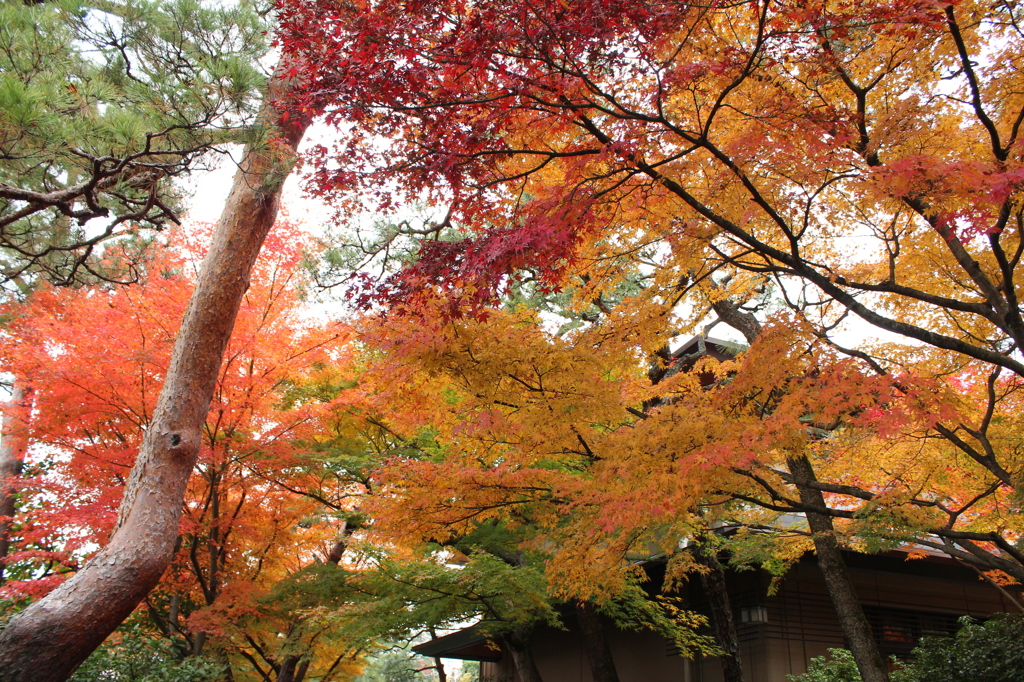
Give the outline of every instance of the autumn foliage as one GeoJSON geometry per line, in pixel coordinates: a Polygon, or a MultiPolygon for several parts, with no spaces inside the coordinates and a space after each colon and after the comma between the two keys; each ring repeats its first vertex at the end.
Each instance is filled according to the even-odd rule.
{"type": "MultiPolygon", "coordinates": [[[[659,539],[669,547],[690,524],[701,527],[712,517],[769,529],[779,513],[817,511],[833,518],[849,544],[877,548],[913,541],[1024,580],[1018,512],[1020,349],[1024,337],[1018,276],[1022,252],[1021,57],[1022,16],[1015,5],[940,1],[672,3],[597,0],[296,3],[283,0],[282,43],[305,84],[289,102],[294,112],[317,110],[347,131],[339,143],[309,151],[310,188],[345,210],[361,204],[399,214],[427,197],[446,215],[422,228],[398,227],[372,255],[385,260],[402,240],[418,245],[418,259],[354,283],[363,304],[414,314],[418,322],[385,321],[380,336],[394,363],[407,361],[453,391],[444,430],[450,461],[394,467],[388,474],[409,497],[396,528],[435,538],[467,522],[524,507],[558,532],[567,572],[600,565],[590,553],[619,557],[659,539]],[[727,362],[698,361],[707,381],[680,371],[679,342],[719,322],[732,326],[752,347],[727,362]],[[497,312],[494,307],[523,289],[549,304],[560,291],[558,313],[578,328],[553,338],[551,324],[521,310],[497,312]],[[813,479],[795,469],[806,458],[813,479]]],[[[792,558],[809,545],[797,536],[779,551],[792,558]]]]}
{"type": "MultiPolygon", "coordinates": [[[[207,635],[242,636],[233,626],[261,615],[256,598],[283,576],[318,585],[316,571],[300,573],[339,530],[324,511],[345,512],[353,494],[372,520],[359,539],[383,543],[367,554],[405,586],[419,584],[404,572],[432,551],[423,585],[453,578],[437,563],[460,555],[490,588],[507,571],[531,604],[499,618],[547,617],[552,599],[608,606],[637,585],[637,559],[668,555],[670,581],[707,568],[687,543],[726,543],[710,529],[729,526],[731,557],[780,571],[808,550],[927,548],[944,552],[1004,587],[1024,583],[1020,504],[1024,322],[1020,308],[1024,180],[1024,15],[1015,3],[933,0],[670,2],[603,0],[409,0],[279,0],[279,42],[289,65],[284,120],[305,121],[318,112],[341,133],[304,154],[310,192],[335,204],[340,225],[350,230],[346,291],[363,312],[350,348],[348,330],[300,323],[294,316],[296,240],[280,235],[262,264],[227,356],[186,507],[177,559],[152,605],[167,627],[185,627],[190,647],[207,635]],[[380,234],[367,235],[361,210],[393,219],[380,234]],[[495,528],[508,535],[489,546],[479,535],[495,528]],[[187,628],[168,614],[188,602],[187,628]],[[351,436],[335,460],[323,454],[351,436]],[[409,217],[424,204],[436,215],[409,217]],[[714,328],[738,342],[715,341],[714,328]]],[[[23,497],[39,507],[24,512],[9,565],[25,575],[7,591],[41,592],[103,540],[148,415],[183,301],[188,259],[160,255],[144,285],[121,290],[43,291],[14,313],[4,367],[33,390],[32,442],[23,497]]],[[[257,666],[273,657],[269,635],[235,647],[257,666]]],[[[295,632],[316,621],[281,617],[276,632],[295,632]]],[[[405,617],[414,609],[397,596],[386,608],[405,617]]]]}
{"type": "MultiPolygon", "coordinates": [[[[307,237],[287,222],[275,229],[265,256],[259,261],[222,368],[203,434],[203,447],[185,500],[175,561],[145,605],[157,626],[186,652],[197,656],[211,636],[221,651],[248,645],[234,626],[262,609],[259,600],[281,579],[326,556],[342,527],[333,512],[342,507],[348,481],[338,480],[313,453],[317,442],[337,436],[326,417],[354,396],[305,394],[300,387],[330,377],[341,382],[340,368],[348,368],[350,332],[345,326],[307,318],[300,305],[304,282],[300,266],[307,237]]],[[[199,259],[208,229],[171,232],[168,246],[154,250],[143,282],[127,287],[80,289],[45,288],[7,311],[13,318],[6,330],[4,369],[32,389],[33,411],[27,430],[30,445],[24,474],[16,483],[21,502],[13,530],[14,546],[6,559],[8,580],[3,593],[7,598],[41,595],[83,564],[113,530],[125,481],[150,418],[199,259]]],[[[289,623],[265,620],[271,642],[289,623]]]]}

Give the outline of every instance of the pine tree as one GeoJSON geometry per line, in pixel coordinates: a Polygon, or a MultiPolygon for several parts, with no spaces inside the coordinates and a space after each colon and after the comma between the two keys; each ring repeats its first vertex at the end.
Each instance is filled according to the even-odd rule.
{"type": "Polygon", "coordinates": [[[0,2],[0,283],[13,282],[24,288],[39,274],[61,284],[91,279],[129,279],[146,243],[139,230],[178,222],[181,190],[173,180],[200,166],[220,144],[243,141],[258,105],[260,88],[266,80],[257,63],[266,50],[265,23],[248,1],[232,6],[207,6],[194,0],[128,2],[121,0],[59,0],[35,2],[0,2]]]}

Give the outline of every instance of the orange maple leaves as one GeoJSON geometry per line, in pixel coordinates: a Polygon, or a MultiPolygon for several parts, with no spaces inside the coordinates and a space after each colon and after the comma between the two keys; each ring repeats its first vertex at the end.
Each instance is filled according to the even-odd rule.
{"type": "MultiPolygon", "coordinates": [[[[303,494],[310,492],[331,500],[339,494],[310,455],[309,444],[324,436],[328,415],[338,404],[288,391],[348,365],[352,334],[345,325],[307,318],[299,306],[304,282],[300,269],[306,237],[296,227],[286,224],[277,227],[255,270],[221,372],[204,431],[202,452],[185,501],[179,554],[161,589],[182,597],[193,611],[235,593],[249,599],[286,573],[309,563],[334,535],[326,507],[303,494]]],[[[111,532],[124,484],[155,403],[199,257],[192,234],[173,232],[166,247],[154,248],[141,283],[126,287],[79,289],[43,288],[22,304],[10,306],[2,366],[20,382],[32,387],[34,404],[28,434],[32,445],[19,487],[23,508],[16,520],[17,547],[7,560],[23,580],[7,584],[7,594],[40,594],[87,558],[111,532]]]]}

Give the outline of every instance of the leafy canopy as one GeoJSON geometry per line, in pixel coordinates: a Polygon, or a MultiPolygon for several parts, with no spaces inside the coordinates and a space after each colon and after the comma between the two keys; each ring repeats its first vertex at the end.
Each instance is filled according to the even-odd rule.
{"type": "Polygon", "coordinates": [[[266,78],[257,63],[266,50],[265,23],[250,2],[209,4],[195,0],[176,0],[139,2],[67,0],[22,3],[9,0],[0,5],[0,281],[28,285],[38,274],[64,285],[81,279],[137,277],[131,268],[147,240],[137,236],[139,228],[179,222],[181,178],[204,164],[209,153],[227,143],[244,141],[266,78]]]}
{"type": "MultiPolygon", "coordinates": [[[[238,317],[205,424],[198,463],[187,490],[173,562],[144,604],[151,623],[145,632],[122,631],[96,665],[131,666],[169,650],[184,658],[212,651],[220,668],[230,666],[240,680],[256,673],[249,658],[258,646],[268,658],[282,660],[308,644],[311,674],[335,666],[338,675],[354,666],[350,648],[321,620],[295,625],[300,614],[263,608],[262,600],[281,580],[328,555],[339,534],[352,483],[347,471],[319,453],[319,444],[349,435],[332,416],[358,397],[348,376],[351,333],[345,325],[310,321],[302,311],[304,233],[293,225],[279,224],[257,265],[238,317]],[[300,386],[322,384],[331,379],[345,386],[329,396],[298,390],[300,386]]],[[[49,591],[89,559],[111,533],[128,475],[150,422],[182,314],[189,298],[208,229],[169,232],[168,246],[153,253],[144,279],[132,285],[82,288],[42,286],[23,303],[11,303],[0,363],[21,384],[31,388],[33,408],[24,427],[29,443],[27,468],[14,483],[18,496],[3,592],[8,610],[49,591]]]]}
{"type": "MultiPolygon", "coordinates": [[[[420,387],[431,375],[455,382],[458,405],[447,417],[453,451],[463,449],[462,467],[415,466],[434,491],[396,473],[424,513],[411,522],[428,534],[519,506],[536,510],[557,527],[558,509],[572,508],[578,532],[565,532],[566,570],[581,571],[654,540],[668,546],[707,509],[731,522],[770,528],[781,513],[809,511],[795,484],[812,483],[849,544],[876,549],[912,540],[1024,582],[1024,555],[1019,550],[1020,410],[1024,324],[1020,313],[1024,167],[1021,146],[1024,21],[1017,4],[933,1],[680,3],[558,0],[522,4],[460,1],[315,3],[283,1],[283,44],[304,83],[289,104],[295,114],[318,110],[351,134],[310,151],[311,188],[346,210],[369,204],[386,214],[431,200],[445,216],[425,226],[390,231],[386,244],[418,246],[419,259],[377,279],[355,280],[363,304],[387,306],[394,337],[379,344],[425,372],[394,373],[420,387]],[[568,294],[567,311],[588,324],[553,340],[538,320],[493,310],[515,281],[568,294]],[[752,344],[736,361],[694,364],[672,353],[679,339],[726,323],[752,344]],[[800,482],[790,463],[806,458],[819,480],[800,482]],[[437,482],[457,476],[462,497],[436,495],[437,482]],[[865,323],[889,335],[864,335],[865,323]]],[[[382,259],[394,252],[369,239],[382,259]]]]}

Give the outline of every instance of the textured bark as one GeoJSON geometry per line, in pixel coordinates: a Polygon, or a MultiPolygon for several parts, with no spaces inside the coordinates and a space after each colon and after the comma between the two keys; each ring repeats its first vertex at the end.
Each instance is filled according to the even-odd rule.
{"type": "Polygon", "coordinates": [[[512,656],[517,675],[518,682],[543,682],[532,655],[529,643],[529,630],[522,629],[507,633],[503,636],[503,640],[512,656]]]}
{"type": "Polygon", "coordinates": [[[127,485],[116,528],[107,545],[71,579],[11,620],[0,636],[0,682],[62,682],[124,620],[156,584],[171,561],[185,489],[200,449],[201,433],[223,357],[256,257],[278,213],[281,187],[308,122],[293,121],[284,129],[276,126],[277,117],[271,104],[287,91],[286,69],[280,67],[271,81],[262,116],[264,123],[278,132],[279,140],[246,151],[180,328],[159,400],[127,485]]]}
{"type": "Polygon", "coordinates": [[[716,643],[723,653],[720,658],[725,682],[743,682],[743,673],[739,642],[727,589],[724,570],[714,549],[704,544],[698,544],[695,548],[694,554],[696,561],[708,569],[700,575],[701,585],[710,607],[710,620],[716,643]]]}
{"type": "Polygon", "coordinates": [[[587,602],[576,605],[575,613],[581,629],[583,646],[590,666],[594,682],[620,682],[607,638],[603,623],[593,604],[587,602]]]}
{"type": "Polygon", "coordinates": [[[339,564],[346,550],[352,535],[357,528],[343,521],[343,524],[339,534],[338,538],[332,547],[326,559],[327,563],[335,565],[339,564]]]}
{"type": "Polygon", "coordinates": [[[10,400],[3,407],[3,418],[0,427],[0,586],[5,580],[5,563],[9,552],[10,532],[15,512],[15,487],[12,481],[21,473],[28,440],[26,432],[28,416],[31,410],[30,391],[26,391],[22,382],[15,381],[10,400]]]}
{"type": "MultiPolygon", "coordinates": [[[[870,625],[864,613],[843,560],[831,517],[813,512],[806,513],[812,535],[819,566],[824,578],[849,647],[861,676],[863,682],[888,682],[889,678],[887,666],[877,647],[870,625]]],[[[822,492],[799,483],[817,481],[812,466],[806,456],[788,458],[789,468],[794,477],[802,504],[812,508],[825,508],[826,504],[822,492]]]]}

